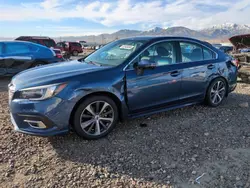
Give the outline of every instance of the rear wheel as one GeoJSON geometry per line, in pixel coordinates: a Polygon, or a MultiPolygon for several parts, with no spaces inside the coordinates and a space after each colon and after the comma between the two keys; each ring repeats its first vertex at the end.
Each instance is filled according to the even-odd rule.
{"type": "Polygon", "coordinates": [[[78,51],[73,51],[73,56],[78,56],[78,51]]]}
{"type": "Polygon", "coordinates": [[[108,97],[104,96],[95,96],[87,99],[78,107],[74,115],[74,127],[77,134],[82,137],[86,139],[97,139],[103,137],[109,133],[115,126],[118,120],[118,110],[116,105],[114,101],[108,97]]]}
{"type": "Polygon", "coordinates": [[[227,86],[225,80],[221,78],[218,78],[213,81],[212,82],[209,87],[207,91],[206,97],[206,101],[209,106],[215,107],[220,105],[224,99],[226,95],[227,90],[227,86]]]}

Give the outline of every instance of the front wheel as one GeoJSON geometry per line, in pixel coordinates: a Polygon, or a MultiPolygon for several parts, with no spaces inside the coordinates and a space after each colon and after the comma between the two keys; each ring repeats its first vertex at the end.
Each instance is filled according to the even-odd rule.
{"type": "Polygon", "coordinates": [[[103,137],[113,130],[118,120],[118,110],[116,105],[114,101],[108,97],[104,96],[95,96],[87,99],[81,104],[79,106],[76,111],[74,115],[74,125],[73,125],[75,130],[78,135],[86,139],[97,139],[103,137]]]}
{"type": "Polygon", "coordinates": [[[206,97],[206,101],[209,106],[216,107],[220,105],[224,99],[226,95],[227,90],[227,86],[225,80],[221,78],[218,78],[213,81],[212,82],[209,87],[207,91],[206,97]]]}
{"type": "Polygon", "coordinates": [[[31,68],[35,67],[39,67],[45,65],[47,63],[41,62],[36,62],[32,64],[31,68]]]}
{"type": "Polygon", "coordinates": [[[78,56],[78,51],[73,51],[73,56],[78,56]]]}

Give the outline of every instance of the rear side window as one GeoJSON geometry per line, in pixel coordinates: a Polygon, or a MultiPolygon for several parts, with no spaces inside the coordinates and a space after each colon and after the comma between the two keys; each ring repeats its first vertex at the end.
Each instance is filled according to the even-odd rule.
{"type": "Polygon", "coordinates": [[[55,47],[56,45],[56,43],[52,40],[45,40],[43,41],[45,45],[45,46],[50,48],[51,47],[55,47]]]}
{"type": "Polygon", "coordinates": [[[29,53],[30,51],[30,49],[28,45],[19,43],[8,43],[6,44],[6,48],[5,50],[6,54],[14,54],[29,53]]]}
{"type": "Polygon", "coordinates": [[[41,44],[42,43],[38,40],[33,39],[30,41],[37,44],[41,44]]]}
{"type": "Polygon", "coordinates": [[[79,43],[71,43],[72,46],[81,47],[81,44],[79,43]]]}
{"type": "Polygon", "coordinates": [[[204,58],[204,60],[208,60],[213,59],[214,55],[213,52],[205,48],[203,48],[204,58]]]}
{"type": "Polygon", "coordinates": [[[32,52],[36,52],[40,49],[35,45],[30,45],[29,47],[32,52]]]}
{"type": "Polygon", "coordinates": [[[199,61],[203,60],[203,56],[202,47],[198,45],[191,43],[184,42],[180,42],[181,54],[182,58],[182,62],[188,62],[199,61]]]}
{"type": "Polygon", "coordinates": [[[180,42],[181,54],[182,62],[189,62],[200,61],[214,59],[215,55],[214,52],[213,52],[210,50],[197,44],[186,42],[180,42]]]}

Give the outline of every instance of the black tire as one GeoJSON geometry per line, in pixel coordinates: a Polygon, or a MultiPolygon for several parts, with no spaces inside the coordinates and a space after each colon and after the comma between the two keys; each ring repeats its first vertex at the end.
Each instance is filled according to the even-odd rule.
{"type": "Polygon", "coordinates": [[[72,55],[73,53],[73,56],[78,56],[78,51],[73,51],[72,55]]]}
{"type": "Polygon", "coordinates": [[[218,78],[214,80],[210,83],[210,84],[207,90],[206,96],[205,100],[206,104],[212,107],[216,107],[220,105],[223,101],[224,100],[227,93],[227,85],[226,81],[222,78],[218,78]],[[221,83],[219,82],[223,83],[224,89],[223,93],[221,93],[219,91],[217,95],[218,96],[219,93],[220,93],[221,101],[220,99],[219,101],[219,97],[216,97],[215,97],[217,100],[217,102],[214,102],[213,100],[214,98],[213,92],[215,87],[217,86],[218,82],[221,83]]]}
{"type": "Polygon", "coordinates": [[[41,62],[37,61],[39,62],[34,62],[31,67],[31,68],[36,67],[42,66],[46,64],[47,63],[41,62]]]}
{"type": "Polygon", "coordinates": [[[117,124],[119,115],[118,114],[118,110],[117,106],[114,101],[110,98],[105,96],[93,96],[89,98],[88,98],[81,103],[76,110],[73,116],[73,127],[76,133],[81,137],[87,139],[97,139],[101,138],[105,136],[112,131],[116,124],[117,124]],[[105,131],[98,135],[95,135],[87,134],[85,129],[85,132],[81,126],[81,116],[84,111],[90,105],[98,101],[103,101],[107,103],[111,106],[113,111],[114,111],[113,116],[113,121],[111,124],[105,131]]]}

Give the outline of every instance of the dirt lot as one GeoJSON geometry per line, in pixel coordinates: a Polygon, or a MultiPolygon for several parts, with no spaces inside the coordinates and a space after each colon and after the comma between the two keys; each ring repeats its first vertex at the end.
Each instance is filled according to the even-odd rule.
{"type": "Polygon", "coordinates": [[[250,187],[250,107],[250,85],[239,84],[236,91],[230,95],[223,105],[217,108],[211,108],[201,105],[188,107],[134,120],[129,120],[119,124],[113,132],[104,139],[93,141],[82,140],[73,133],[68,135],[46,138],[24,135],[13,131],[8,113],[7,84],[10,81],[5,79],[0,81],[0,137],[1,141],[0,148],[0,187],[166,187],[170,186],[177,187],[220,187],[224,188],[231,187],[250,187]],[[204,175],[196,183],[195,178],[204,175]]]}

